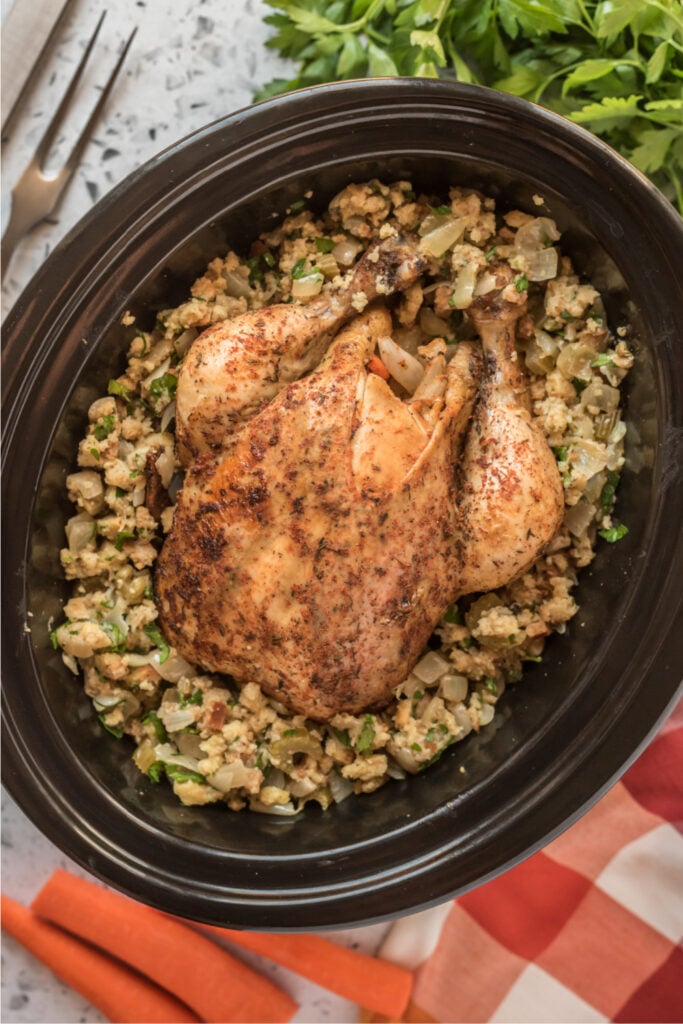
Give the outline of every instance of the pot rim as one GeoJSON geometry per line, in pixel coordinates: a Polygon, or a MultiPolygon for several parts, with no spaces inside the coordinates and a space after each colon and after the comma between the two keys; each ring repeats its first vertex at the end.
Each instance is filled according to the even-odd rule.
{"type": "MultiPolygon", "coordinates": [[[[335,865],[323,887],[303,879],[301,865],[319,861],[319,852],[278,858],[284,882],[277,882],[265,859],[196,844],[203,874],[195,879],[157,868],[146,853],[160,832],[137,818],[100,787],[59,736],[51,736],[51,715],[43,694],[31,693],[34,710],[43,717],[38,730],[71,773],[72,789],[66,792],[46,772],[34,744],[24,733],[25,719],[11,695],[3,694],[3,781],[24,811],[49,838],[89,870],[134,896],[179,914],[214,923],[226,923],[226,915],[236,926],[295,930],[366,923],[438,903],[498,875],[542,847],[595,803],[637,757],[678,699],[683,649],[676,621],[681,599],[673,577],[683,569],[683,546],[671,549],[670,572],[660,594],[661,621],[649,631],[658,641],[645,667],[655,678],[646,709],[636,699],[642,671],[617,702],[614,718],[589,737],[579,730],[556,759],[554,778],[529,780],[516,797],[454,843],[451,833],[459,827],[459,801],[450,801],[429,815],[405,823],[371,845],[379,858],[389,840],[412,841],[418,831],[441,829],[446,837],[430,847],[346,878],[339,878],[339,865],[368,844],[348,842],[324,854],[335,865]],[[476,876],[475,853],[505,839],[503,858],[491,868],[476,876]],[[225,886],[225,872],[239,867],[242,872],[255,868],[250,885],[225,886]],[[135,830],[134,842],[120,840],[116,831],[124,826],[135,830]],[[454,864],[470,870],[454,878],[454,864]],[[541,828],[535,816],[543,810],[541,828]]],[[[672,207],[648,180],[604,143],[568,120],[523,100],[481,87],[417,79],[370,79],[313,87],[264,101],[211,123],[161,152],[106,195],[60,243],[17,301],[7,320],[3,388],[7,432],[3,458],[3,477],[14,469],[36,377],[75,318],[74,310],[86,310],[98,283],[111,277],[116,287],[123,276],[131,246],[150,216],[157,217],[197,183],[178,174],[188,153],[206,152],[220,163],[220,140],[240,142],[239,152],[251,153],[268,139],[282,140],[299,120],[307,123],[302,132],[335,120],[343,109],[349,120],[372,116],[371,104],[404,117],[407,108],[441,113],[453,106],[472,117],[488,114],[534,122],[563,151],[571,142],[578,160],[595,160],[620,180],[626,178],[632,197],[641,202],[659,238],[672,234],[672,266],[677,247],[683,255],[683,226],[672,207]],[[31,348],[23,348],[26,336],[41,339],[31,348]],[[74,265],[83,270],[74,289],[74,265]]],[[[16,675],[17,663],[11,648],[26,611],[26,580],[23,576],[17,613],[6,604],[4,658],[10,678],[16,675]]],[[[683,504],[682,476],[666,469],[673,461],[660,465],[660,474],[670,473],[668,496],[683,504]]],[[[6,566],[21,571],[30,536],[27,524],[20,551],[6,550],[6,566]]],[[[523,778],[528,747],[500,769],[523,778]]],[[[164,841],[180,861],[188,841],[164,833],[164,841]]],[[[23,637],[18,644],[31,663],[35,679],[39,672],[31,646],[23,637]]],[[[16,525],[9,530],[11,546],[19,536],[16,525]]],[[[2,516],[18,515],[11,501],[2,516]]],[[[674,412],[680,417],[681,395],[674,412]]]]}

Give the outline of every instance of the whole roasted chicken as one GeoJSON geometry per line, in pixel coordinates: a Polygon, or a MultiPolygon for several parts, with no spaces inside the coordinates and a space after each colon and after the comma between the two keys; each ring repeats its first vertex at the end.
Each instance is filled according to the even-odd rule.
{"type": "MultiPolygon", "coordinates": [[[[206,669],[253,681],[292,709],[317,720],[382,707],[411,669],[449,603],[462,594],[498,586],[526,568],[556,531],[561,517],[562,493],[555,461],[526,408],[524,384],[514,355],[514,329],[521,307],[503,302],[504,274],[497,292],[478,301],[470,313],[481,334],[483,353],[477,343],[461,343],[447,364],[444,343],[437,339],[423,350],[426,366],[423,380],[410,398],[400,399],[382,378],[368,369],[378,339],[391,334],[391,314],[378,302],[330,337],[349,316],[349,293],[319,303],[316,329],[311,307],[272,307],[223,324],[220,344],[213,329],[201,336],[181,372],[178,391],[179,432],[188,469],[170,533],[158,559],[156,585],[161,622],[168,638],[184,657],[206,669]],[[230,377],[203,376],[208,357],[230,377]],[[245,388],[233,386],[233,374],[244,376],[245,388]],[[275,356],[268,339],[281,339],[275,356]],[[195,387],[202,391],[202,402],[193,401],[195,387]]],[[[421,273],[421,258],[400,240],[383,246],[384,272],[361,266],[365,296],[405,287],[421,273]]]]}

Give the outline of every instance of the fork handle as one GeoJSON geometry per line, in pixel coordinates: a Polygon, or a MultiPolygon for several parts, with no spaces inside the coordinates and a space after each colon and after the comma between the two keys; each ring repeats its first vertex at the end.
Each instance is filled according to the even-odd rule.
{"type": "Polygon", "coordinates": [[[3,282],[17,244],[23,234],[20,230],[14,229],[13,230],[11,220],[2,237],[0,245],[0,278],[3,282]]]}

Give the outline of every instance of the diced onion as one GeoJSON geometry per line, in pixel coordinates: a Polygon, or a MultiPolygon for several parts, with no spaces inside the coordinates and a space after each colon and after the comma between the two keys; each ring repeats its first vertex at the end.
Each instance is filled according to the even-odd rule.
{"type": "Polygon", "coordinates": [[[229,764],[224,764],[214,773],[207,777],[207,781],[215,788],[224,793],[228,793],[231,789],[238,789],[246,785],[252,771],[245,766],[239,759],[229,764]]]}
{"type": "Polygon", "coordinates": [[[463,735],[469,734],[473,728],[471,719],[464,705],[465,704],[459,704],[452,710],[458,726],[463,730],[463,735]]]}
{"type": "Polygon", "coordinates": [[[561,350],[557,358],[557,369],[569,380],[578,377],[582,379],[589,379],[592,375],[591,364],[595,357],[595,351],[581,342],[566,344],[561,350]]]}
{"type": "Polygon", "coordinates": [[[419,316],[419,324],[422,331],[429,336],[443,338],[452,334],[450,327],[444,320],[437,316],[430,307],[424,306],[421,310],[419,316]]]}
{"type": "Polygon", "coordinates": [[[336,277],[339,273],[339,267],[335,258],[332,252],[319,254],[316,259],[316,268],[328,279],[336,277]]]}
{"type": "Polygon", "coordinates": [[[404,350],[390,337],[386,337],[378,339],[378,347],[380,355],[389,373],[410,395],[414,392],[423,376],[424,370],[421,362],[414,356],[404,350]]]}
{"type": "Polygon", "coordinates": [[[86,513],[80,513],[66,521],[65,529],[69,550],[72,554],[77,554],[84,550],[92,539],[93,540],[96,534],[96,526],[94,518],[86,513]]]}
{"type": "Polygon", "coordinates": [[[540,250],[536,252],[525,254],[527,267],[526,270],[526,275],[529,281],[545,281],[554,278],[557,274],[559,257],[557,249],[551,247],[540,250]]]}
{"type": "Polygon", "coordinates": [[[335,244],[332,250],[332,254],[337,263],[345,267],[351,266],[363,247],[362,243],[356,239],[352,238],[347,238],[335,244]]]}
{"type": "Polygon", "coordinates": [[[171,654],[162,664],[161,659],[161,652],[157,650],[152,652],[149,657],[149,662],[163,679],[170,682],[176,682],[182,678],[192,679],[197,675],[197,670],[187,662],[179,654],[171,654]]]}
{"type": "Polygon", "coordinates": [[[612,412],[617,409],[619,402],[619,391],[603,381],[596,379],[582,392],[580,402],[583,408],[593,406],[602,411],[607,412],[612,412]]]}
{"type": "Polygon", "coordinates": [[[418,348],[422,345],[424,340],[422,332],[418,324],[409,328],[401,327],[394,329],[392,336],[394,341],[404,350],[413,355],[417,355],[418,348]]]}
{"type": "Polygon", "coordinates": [[[111,623],[116,626],[125,638],[129,632],[129,627],[123,613],[126,608],[125,603],[120,598],[116,600],[113,608],[109,609],[104,617],[104,621],[111,623]]]}
{"type": "Polygon", "coordinates": [[[185,355],[196,338],[199,332],[197,328],[192,327],[185,330],[176,338],[175,338],[173,343],[176,354],[181,358],[185,355]]]}
{"type": "Polygon", "coordinates": [[[544,249],[552,242],[559,240],[560,233],[554,221],[545,217],[540,217],[528,221],[519,228],[515,234],[514,245],[517,250],[527,253],[544,249]]]}
{"type": "Polygon", "coordinates": [[[493,720],[495,713],[495,709],[494,705],[488,703],[484,703],[481,708],[479,714],[479,722],[480,726],[486,726],[493,720]]]}
{"type": "Polygon", "coordinates": [[[445,217],[436,216],[432,218],[426,218],[420,230],[422,237],[419,248],[428,255],[437,258],[442,256],[463,237],[467,221],[463,218],[445,217]],[[424,231],[425,226],[428,226],[428,231],[424,231]]]}
{"type": "Polygon", "coordinates": [[[108,414],[111,414],[115,407],[114,400],[111,396],[96,399],[90,406],[88,410],[88,417],[91,423],[96,423],[99,418],[108,414]]]}
{"type": "Polygon", "coordinates": [[[554,361],[551,356],[542,354],[533,342],[526,352],[524,358],[527,369],[532,373],[541,376],[547,374],[553,369],[554,361]]]}
{"type": "Polygon", "coordinates": [[[162,415],[160,427],[162,431],[165,431],[168,427],[170,423],[176,416],[176,401],[172,400],[165,408],[162,415]]]}
{"type": "Polygon", "coordinates": [[[147,654],[139,654],[130,652],[123,655],[128,666],[132,668],[140,667],[148,665],[152,663],[153,655],[154,651],[147,654]]]}
{"type": "Polygon", "coordinates": [[[455,280],[455,286],[450,300],[454,308],[459,309],[464,309],[471,305],[477,278],[477,268],[473,263],[467,265],[461,269],[455,280]]]}
{"type": "Polygon", "coordinates": [[[73,490],[77,495],[85,501],[90,501],[100,499],[104,493],[104,489],[101,474],[93,470],[84,470],[70,474],[67,478],[67,486],[70,491],[73,490]]]}
{"type": "Polygon", "coordinates": [[[402,780],[406,778],[406,771],[392,758],[388,758],[387,774],[391,779],[402,780]]]}
{"type": "Polygon", "coordinates": [[[570,461],[576,474],[588,479],[605,468],[607,460],[607,453],[604,444],[582,438],[580,439],[572,440],[570,448],[570,461]]]}
{"type": "Polygon", "coordinates": [[[430,685],[434,683],[449,670],[449,664],[445,659],[435,652],[429,650],[418,662],[413,669],[413,674],[422,682],[426,685],[430,685]]]}
{"type": "Polygon", "coordinates": [[[340,803],[354,792],[354,786],[352,782],[336,772],[332,772],[328,781],[329,788],[336,803],[340,803]]]}
{"type": "Polygon", "coordinates": [[[187,769],[189,771],[198,772],[198,759],[193,757],[180,754],[174,744],[168,743],[154,745],[154,751],[156,759],[168,764],[174,764],[187,769]]]}
{"type": "Polygon", "coordinates": [[[251,799],[249,805],[250,809],[256,813],[269,814],[280,816],[294,816],[300,812],[292,804],[282,805],[281,804],[267,805],[256,799],[251,799]]]}
{"type": "Polygon", "coordinates": [[[290,781],[287,787],[292,796],[301,799],[309,796],[317,790],[319,785],[310,778],[304,778],[294,782],[290,781]]]}
{"type": "Polygon", "coordinates": [[[318,273],[312,273],[292,281],[291,291],[292,295],[295,299],[309,298],[317,295],[321,292],[324,280],[322,274],[318,273]]]}
{"type": "Polygon", "coordinates": [[[417,690],[421,690],[424,684],[411,672],[408,676],[399,686],[396,691],[397,696],[404,696],[412,698],[417,690]]]}
{"type": "Polygon", "coordinates": [[[184,755],[194,757],[200,760],[206,756],[204,752],[201,748],[202,739],[199,733],[185,732],[173,737],[178,747],[179,752],[184,755]]]}
{"type": "Polygon", "coordinates": [[[421,709],[420,718],[423,723],[429,725],[438,720],[442,716],[444,708],[443,700],[439,696],[435,696],[426,702],[426,705],[421,709]]]}
{"type": "Polygon", "coordinates": [[[99,712],[110,710],[120,704],[123,696],[120,694],[98,695],[93,698],[93,704],[96,710],[99,712]]]}
{"type": "Polygon", "coordinates": [[[131,498],[132,505],[136,508],[142,505],[145,499],[146,486],[146,482],[143,476],[140,483],[136,485],[132,493],[131,498]]]}
{"type": "Polygon", "coordinates": [[[168,708],[162,703],[158,712],[160,718],[168,732],[173,733],[185,728],[194,724],[195,720],[195,712],[193,707],[172,709],[168,708]]]}
{"type": "Polygon", "coordinates": [[[464,701],[467,695],[468,689],[468,681],[465,676],[447,673],[440,678],[439,685],[440,691],[444,699],[451,702],[458,703],[464,701]]]}
{"type": "Polygon", "coordinates": [[[168,488],[171,482],[175,468],[175,461],[172,451],[168,448],[164,448],[162,452],[158,457],[155,463],[155,467],[158,474],[164,487],[168,488]]]}
{"type": "Polygon", "coordinates": [[[227,294],[234,298],[248,298],[251,294],[251,289],[248,278],[248,272],[245,267],[242,273],[235,271],[227,271],[225,274],[225,280],[226,284],[225,289],[227,294]]]}
{"type": "Polygon", "coordinates": [[[477,282],[473,293],[475,297],[479,297],[489,293],[498,286],[497,278],[492,272],[484,272],[479,278],[477,282]]]}
{"type": "Polygon", "coordinates": [[[62,652],[62,660],[66,667],[76,676],[80,674],[80,670],[77,662],[75,658],[71,655],[62,652]]]}
{"type": "Polygon", "coordinates": [[[593,519],[595,514],[595,508],[587,503],[580,500],[578,503],[567,510],[564,519],[564,524],[574,536],[579,537],[584,533],[586,529],[593,519]]]}

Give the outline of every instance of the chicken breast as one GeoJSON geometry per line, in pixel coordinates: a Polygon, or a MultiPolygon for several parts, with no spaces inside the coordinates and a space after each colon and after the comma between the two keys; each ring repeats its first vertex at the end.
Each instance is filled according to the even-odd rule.
{"type": "Polygon", "coordinates": [[[483,368],[478,346],[462,343],[447,367],[440,344],[431,348],[425,386],[409,403],[398,398],[383,379],[366,369],[378,338],[391,332],[390,313],[378,306],[352,322],[338,334],[318,368],[305,379],[289,384],[238,432],[230,435],[218,460],[207,452],[189,469],[171,530],[158,560],[155,585],[164,634],[186,659],[207,669],[258,682],[266,692],[313,719],[327,720],[340,710],[353,713],[385,705],[421,653],[440,616],[461,587],[454,466],[459,457],[483,368]]]}

